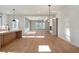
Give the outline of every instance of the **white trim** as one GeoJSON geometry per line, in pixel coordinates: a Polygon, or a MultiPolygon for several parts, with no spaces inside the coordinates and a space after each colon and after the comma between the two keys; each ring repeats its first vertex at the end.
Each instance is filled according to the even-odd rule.
{"type": "Polygon", "coordinates": [[[66,41],[75,46],[79,48],[79,46],[78,46],[74,43],[65,39],[65,38],[61,36],[57,36],[60,38],[66,41]]]}

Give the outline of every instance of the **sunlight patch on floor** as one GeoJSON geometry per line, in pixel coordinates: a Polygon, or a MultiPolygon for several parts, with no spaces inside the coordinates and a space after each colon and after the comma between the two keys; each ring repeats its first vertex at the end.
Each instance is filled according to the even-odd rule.
{"type": "Polygon", "coordinates": [[[10,52],[6,51],[8,52],[0,52],[1,53],[20,53],[16,51],[10,52]]]}
{"type": "Polygon", "coordinates": [[[36,34],[36,32],[34,31],[30,31],[30,32],[25,33],[27,34],[36,34]]]}
{"type": "Polygon", "coordinates": [[[38,48],[38,52],[51,52],[51,50],[48,45],[39,45],[38,48]]]}
{"type": "Polygon", "coordinates": [[[0,52],[1,53],[7,53],[5,52],[0,52]]]}
{"type": "Polygon", "coordinates": [[[24,38],[45,38],[45,36],[21,36],[24,38]]]}

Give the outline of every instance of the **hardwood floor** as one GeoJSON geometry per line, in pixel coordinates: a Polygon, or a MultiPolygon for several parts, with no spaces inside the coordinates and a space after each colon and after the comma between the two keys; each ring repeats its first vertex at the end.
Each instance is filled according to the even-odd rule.
{"type": "Polygon", "coordinates": [[[76,47],[61,39],[57,37],[51,35],[49,32],[45,31],[39,31],[37,32],[36,32],[32,34],[26,34],[24,38],[18,39],[15,41],[6,46],[1,49],[0,48],[0,52],[17,52],[22,53],[20,52],[25,53],[39,53],[38,49],[39,50],[38,46],[39,48],[39,45],[48,45],[50,47],[51,51],[51,53],[75,53],[73,52],[78,53],[79,52],[79,48],[76,47]],[[32,37],[27,37],[29,36],[34,36],[32,37]]]}

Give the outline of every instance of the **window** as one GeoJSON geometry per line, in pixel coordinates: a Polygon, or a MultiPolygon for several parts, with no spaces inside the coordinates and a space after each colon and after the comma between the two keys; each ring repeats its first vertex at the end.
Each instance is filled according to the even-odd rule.
{"type": "Polygon", "coordinates": [[[30,24],[28,19],[26,17],[25,20],[25,32],[28,32],[30,29],[30,24]]]}
{"type": "Polygon", "coordinates": [[[2,16],[0,16],[0,28],[3,24],[2,23],[2,16]]]}
{"type": "Polygon", "coordinates": [[[42,22],[35,21],[34,23],[34,21],[30,24],[32,24],[31,29],[34,30],[41,30],[45,29],[45,23],[41,21],[42,22]]]}

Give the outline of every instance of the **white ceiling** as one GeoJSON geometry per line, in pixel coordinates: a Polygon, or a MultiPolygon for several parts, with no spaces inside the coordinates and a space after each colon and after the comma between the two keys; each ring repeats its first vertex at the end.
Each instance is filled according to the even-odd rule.
{"type": "MultiPolygon", "coordinates": [[[[13,13],[12,9],[15,9],[16,14],[30,15],[48,15],[49,11],[49,9],[48,5],[0,5],[0,13],[8,14],[12,14],[13,13]]],[[[59,10],[61,6],[55,6],[51,5],[50,10],[51,8],[51,14],[54,14],[54,11],[58,11],[59,10]]]]}

